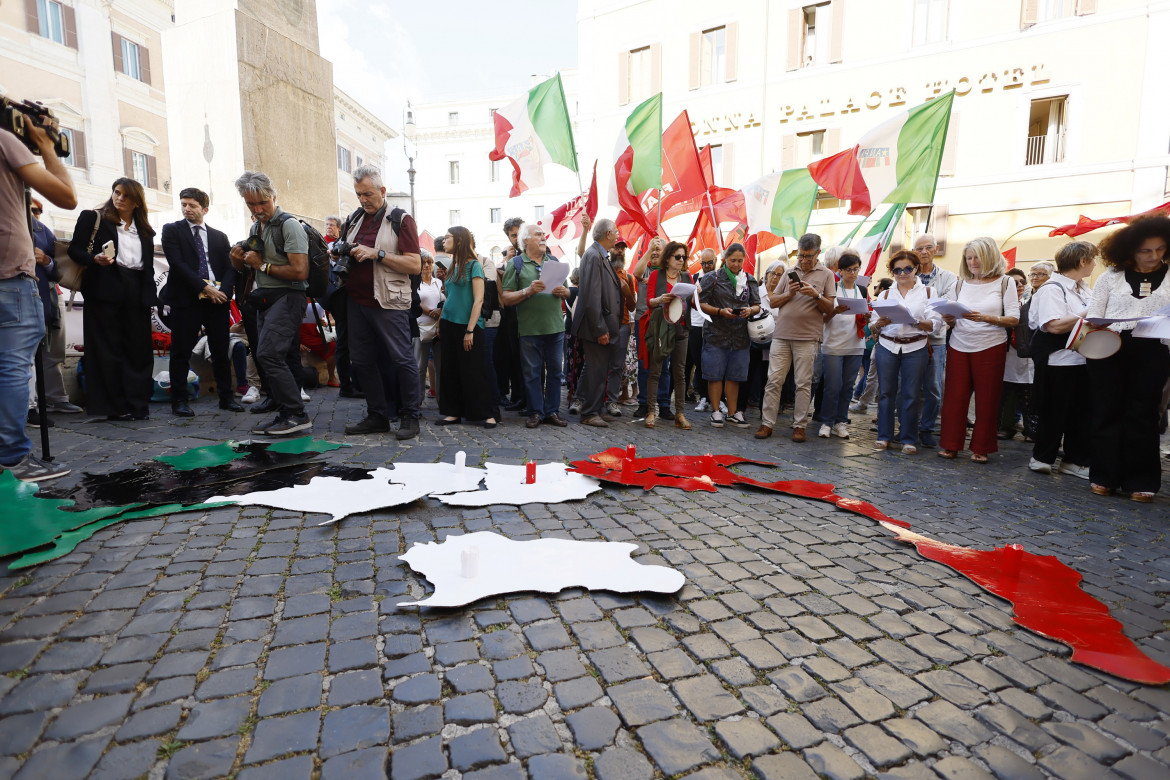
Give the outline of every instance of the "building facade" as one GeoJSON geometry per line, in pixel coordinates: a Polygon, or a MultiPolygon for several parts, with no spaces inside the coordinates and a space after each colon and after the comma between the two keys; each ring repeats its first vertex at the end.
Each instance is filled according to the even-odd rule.
{"type": "Polygon", "coordinates": [[[354,190],[353,171],[365,164],[372,164],[384,171],[386,164],[386,144],[398,136],[396,132],[346,93],[334,86],[334,119],[336,135],[337,177],[337,204],[335,213],[342,218],[357,209],[359,205],[354,190]]]}

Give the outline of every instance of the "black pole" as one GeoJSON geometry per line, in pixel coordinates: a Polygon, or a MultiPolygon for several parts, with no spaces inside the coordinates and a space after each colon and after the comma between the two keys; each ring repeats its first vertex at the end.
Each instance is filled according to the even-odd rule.
{"type": "Polygon", "coordinates": [[[42,361],[45,348],[45,343],[43,339],[38,346],[35,356],[35,385],[37,401],[37,412],[40,428],[40,434],[42,454],[42,461],[52,462],[53,458],[50,452],[49,425],[45,395],[45,380],[42,361]]]}

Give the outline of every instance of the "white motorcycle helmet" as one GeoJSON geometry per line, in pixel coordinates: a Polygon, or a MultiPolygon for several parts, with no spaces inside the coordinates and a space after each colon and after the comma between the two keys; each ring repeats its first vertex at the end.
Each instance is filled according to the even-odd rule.
{"type": "Polygon", "coordinates": [[[756,344],[762,346],[770,344],[775,328],[775,321],[769,309],[762,306],[759,312],[749,317],[747,323],[748,334],[751,341],[756,344]]]}

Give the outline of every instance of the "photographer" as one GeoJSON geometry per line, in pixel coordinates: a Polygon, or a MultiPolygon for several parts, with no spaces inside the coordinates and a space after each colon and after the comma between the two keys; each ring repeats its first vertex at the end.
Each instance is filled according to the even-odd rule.
{"type": "MultiPolygon", "coordinates": [[[[26,433],[29,382],[36,349],[45,333],[44,315],[37,289],[34,252],[25,187],[37,191],[53,204],[64,209],[74,209],[77,204],[74,187],[64,166],[57,156],[53,136],[35,122],[26,122],[27,134],[43,158],[43,166],[15,134],[0,131],[0,322],[5,323],[0,328],[0,468],[10,471],[19,479],[38,481],[60,477],[70,473],[67,468],[43,462],[31,454],[32,444],[26,433]]],[[[55,132],[55,122],[49,120],[48,127],[55,132]]]]}

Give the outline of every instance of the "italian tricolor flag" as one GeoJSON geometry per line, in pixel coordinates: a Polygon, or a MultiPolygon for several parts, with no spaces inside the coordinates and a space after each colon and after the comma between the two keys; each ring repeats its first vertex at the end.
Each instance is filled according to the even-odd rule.
{"type": "Polygon", "coordinates": [[[660,190],[662,186],[662,94],[660,93],[641,104],[630,114],[618,138],[615,148],[615,175],[610,193],[610,203],[619,205],[630,217],[652,235],[656,233],[656,229],[648,224],[639,196],[649,190],[660,190]]]}
{"type": "Polygon", "coordinates": [[[872,277],[877,267],[878,262],[883,251],[890,246],[893,234],[905,210],[905,204],[899,203],[891,207],[886,213],[864,237],[858,241],[856,248],[860,257],[866,262],[864,275],[872,277]]]}
{"type": "Polygon", "coordinates": [[[811,164],[807,167],[817,183],[838,199],[851,201],[849,214],[868,215],[881,203],[933,203],[954,95],[953,91],[920,105],[902,112],[867,133],[855,147],[811,164]]]}
{"type": "Polygon", "coordinates": [[[559,164],[574,171],[578,170],[576,153],[567,106],[559,74],[537,86],[513,103],[496,111],[493,118],[495,130],[495,147],[488,155],[492,161],[508,159],[513,168],[510,197],[514,197],[531,188],[544,185],[543,166],[549,163],[559,164]]]}
{"type": "Polygon", "coordinates": [[[801,168],[766,175],[743,188],[744,202],[748,225],[747,234],[770,233],[778,237],[785,236],[797,238],[806,232],[811,211],[814,205],[818,187],[807,169],[801,168]]]}

